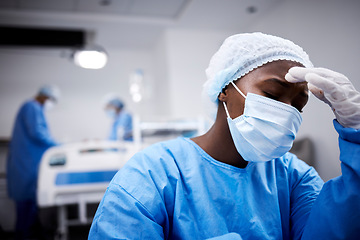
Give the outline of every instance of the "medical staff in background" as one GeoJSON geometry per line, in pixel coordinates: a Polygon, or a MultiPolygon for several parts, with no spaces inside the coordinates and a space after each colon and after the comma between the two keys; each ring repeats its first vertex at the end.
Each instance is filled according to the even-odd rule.
{"type": "Polygon", "coordinates": [[[133,141],[133,129],[132,116],[125,108],[124,102],[118,97],[112,97],[112,98],[108,100],[106,105],[105,108],[106,113],[113,121],[112,125],[108,139],[112,141],[133,141]]]}
{"type": "Polygon", "coordinates": [[[58,144],[51,135],[48,126],[45,116],[44,111],[51,109],[58,100],[61,91],[55,86],[47,85],[40,88],[37,94],[34,98],[27,101],[21,106],[17,114],[11,137],[7,162],[7,184],[9,197],[15,201],[16,209],[15,239],[43,239],[44,237],[38,214],[36,195],[38,174],[39,164],[43,154],[47,149],[58,144]]]}
{"type": "Polygon", "coordinates": [[[155,144],[135,154],[115,176],[109,185],[96,213],[89,234],[90,240],[112,239],[211,239],[215,240],[292,239],[312,240],[317,239],[360,239],[360,94],[345,76],[328,69],[314,67],[306,52],[292,41],[262,33],[256,32],[239,34],[228,37],[211,59],[206,71],[207,81],[204,86],[204,93],[217,111],[214,125],[203,135],[192,138],[181,137],[155,144]],[[315,170],[289,151],[302,121],[301,113],[308,100],[309,91],[329,105],[335,114],[334,126],[339,135],[340,156],[342,175],[325,183],[315,170]]]}

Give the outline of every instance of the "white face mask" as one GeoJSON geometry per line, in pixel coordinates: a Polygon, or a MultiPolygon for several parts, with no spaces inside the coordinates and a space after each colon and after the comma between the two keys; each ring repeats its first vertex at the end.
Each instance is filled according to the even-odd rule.
{"type": "Polygon", "coordinates": [[[116,111],[114,111],[116,110],[112,108],[110,109],[106,109],[106,115],[110,118],[115,118],[117,115],[116,111]]]}
{"type": "Polygon", "coordinates": [[[54,108],[55,104],[52,100],[46,100],[44,104],[44,110],[48,111],[54,108]]]}
{"type": "Polygon", "coordinates": [[[227,117],[229,128],[236,148],[238,152],[246,161],[261,162],[268,161],[280,157],[290,150],[297,132],[301,124],[302,120],[300,112],[295,108],[289,105],[266,97],[251,93],[246,96],[241,92],[233,82],[231,82],[237,91],[246,99],[245,102],[244,113],[240,116],[234,119],[231,119],[227,108],[225,102],[223,102],[227,117]]]}

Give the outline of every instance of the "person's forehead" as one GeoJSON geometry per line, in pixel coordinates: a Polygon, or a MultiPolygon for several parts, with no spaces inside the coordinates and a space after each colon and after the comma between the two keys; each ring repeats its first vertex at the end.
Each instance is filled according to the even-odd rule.
{"type": "Polygon", "coordinates": [[[270,62],[259,67],[250,72],[243,77],[244,79],[251,78],[255,78],[259,80],[263,78],[266,78],[272,76],[276,78],[279,78],[285,81],[285,76],[289,69],[293,67],[298,66],[303,67],[303,65],[299,63],[291,61],[285,60],[277,60],[279,61],[270,62]]]}
{"type": "Polygon", "coordinates": [[[288,88],[292,86],[300,87],[302,89],[306,92],[308,91],[307,84],[306,82],[299,83],[293,84],[295,83],[290,83],[286,81],[285,76],[289,69],[293,67],[298,66],[303,67],[303,65],[299,63],[291,61],[285,60],[280,60],[268,63],[252,71],[246,75],[242,79],[242,84],[251,85],[256,86],[254,85],[265,86],[278,86],[282,88],[288,88]]]}

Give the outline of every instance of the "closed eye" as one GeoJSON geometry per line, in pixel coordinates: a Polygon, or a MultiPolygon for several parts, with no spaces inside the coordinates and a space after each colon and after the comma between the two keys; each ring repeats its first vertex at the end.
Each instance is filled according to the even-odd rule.
{"type": "Polygon", "coordinates": [[[263,92],[265,96],[274,100],[278,100],[279,98],[279,97],[272,94],[268,92],[264,91],[263,92]]]}
{"type": "MultiPolygon", "coordinates": [[[[265,91],[263,91],[263,92],[265,96],[266,97],[267,97],[274,100],[279,101],[280,97],[277,96],[265,91]]],[[[300,113],[304,112],[302,110],[302,106],[298,106],[294,105],[292,106],[295,107],[300,113]]]]}

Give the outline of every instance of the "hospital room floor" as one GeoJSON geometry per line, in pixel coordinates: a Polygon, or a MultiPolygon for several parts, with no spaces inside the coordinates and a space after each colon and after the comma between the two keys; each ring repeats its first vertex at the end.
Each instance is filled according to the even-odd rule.
{"type": "MultiPolygon", "coordinates": [[[[88,233],[90,229],[90,225],[88,226],[83,226],[69,227],[69,232],[68,239],[66,240],[87,240],[88,238],[88,233]]],[[[3,240],[13,240],[14,238],[14,233],[10,232],[1,232],[0,230],[0,239],[3,240]]]]}
{"type": "Polygon", "coordinates": [[[88,239],[88,234],[90,229],[90,225],[88,226],[84,226],[70,227],[69,230],[69,239],[67,240],[84,240],[88,239]]]}
{"type": "MultiPolygon", "coordinates": [[[[56,210],[55,208],[51,208],[47,209],[41,209],[39,213],[42,220],[42,224],[47,224],[43,226],[48,234],[47,240],[51,240],[55,239],[55,230],[57,227],[56,221],[53,219],[57,219],[56,210]]],[[[91,225],[92,224],[86,224],[84,225],[76,225],[67,227],[68,232],[68,236],[67,240],[84,240],[88,239],[88,235],[91,225]]],[[[14,240],[14,234],[13,230],[4,230],[0,224],[0,240],[14,240]]],[[[68,206],[68,214],[69,220],[77,217],[77,206],[68,206]]],[[[97,204],[88,207],[88,218],[93,217],[97,208],[97,204]]]]}

